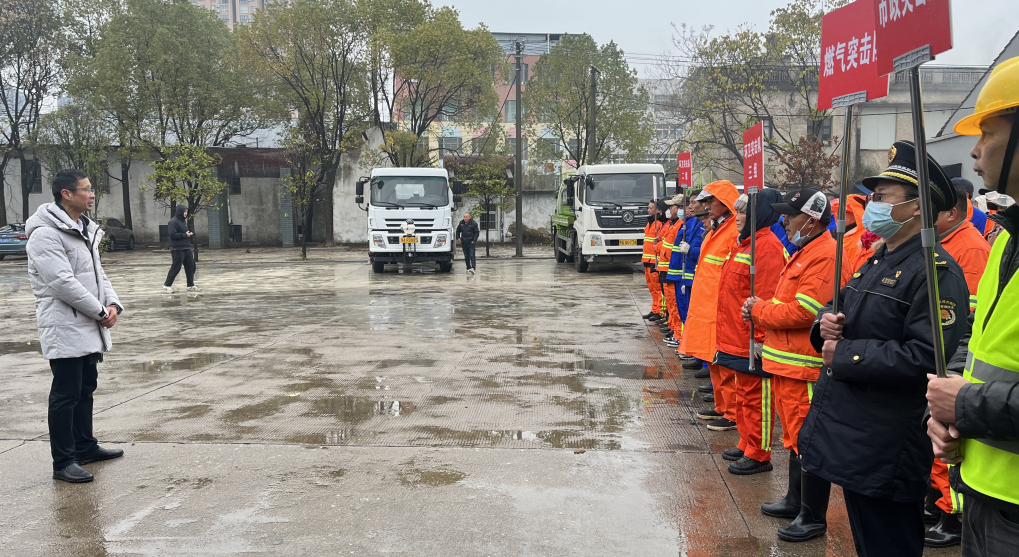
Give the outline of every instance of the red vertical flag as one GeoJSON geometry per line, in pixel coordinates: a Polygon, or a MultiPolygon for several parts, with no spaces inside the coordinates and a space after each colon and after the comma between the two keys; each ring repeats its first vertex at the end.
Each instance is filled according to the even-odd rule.
{"type": "Polygon", "coordinates": [[[677,179],[677,188],[690,187],[692,184],[692,157],[690,152],[677,153],[677,166],[678,170],[677,179]]]}
{"type": "Polygon", "coordinates": [[[758,189],[764,187],[763,125],[763,124],[760,122],[743,133],[743,149],[744,181],[745,193],[757,193],[758,189]]]}
{"type": "Polygon", "coordinates": [[[950,0],[870,0],[874,8],[876,23],[877,38],[882,50],[878,63],[878,69],[881,75],[903,70],[932,59],[936,55],[952,48],[951,12],[950,0]]]}
{"type": "Polygon", "coordinates": [[[821,61],[817,110],[826,110],[833,107],[843,107],[886,96],[888,91],[888,77],[878,71],[878,47],[874,4],[869,0],[859,0],[824,15],[822,20],[821,61]]]}

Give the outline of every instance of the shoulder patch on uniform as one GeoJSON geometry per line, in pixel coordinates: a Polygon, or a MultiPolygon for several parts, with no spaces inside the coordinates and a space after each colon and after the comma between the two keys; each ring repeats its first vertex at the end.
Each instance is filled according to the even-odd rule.
{"type": "Polygon", "coordinates": [[[957,318],[956,308],[957,304],[951,300],[942,299],[940,302],[940,318],[942,327],[947,327],[952,325],[956,322],[957,318]]]}

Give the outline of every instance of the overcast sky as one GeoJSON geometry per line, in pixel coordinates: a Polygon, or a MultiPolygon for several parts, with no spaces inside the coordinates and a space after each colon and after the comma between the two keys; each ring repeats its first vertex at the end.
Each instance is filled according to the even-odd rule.
{"type": "MultiPolygon", "coordinates": [[[[678,54],[671,44],[673,24],[685,23],[696,28],[713,24],[718,35],[743,23],[749,23],[758,31],[766,30],[769,23],[769,11],[789,3],[785,0],[613,0],[517,0],[506,4],[489,0],[433,0],[435,5],[452,5],[460,10],[462,22],[470,28],[483,21],[492,31],[507,32],[557,33],[589,33],[599,44],[614,40],[644,77],[647,66],[642,55],[678,54]]],[[[954,49],[938,57],[935,63],[988,65],[1019,29],[1019,11],[1016,0],[952,0],[954,49]]]]}

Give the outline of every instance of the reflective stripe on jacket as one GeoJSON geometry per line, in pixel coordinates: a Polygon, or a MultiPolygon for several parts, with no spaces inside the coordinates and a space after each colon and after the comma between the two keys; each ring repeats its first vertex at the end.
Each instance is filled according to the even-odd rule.
{"type": "Polygon", "coordinates": [[[691,217],[686,220],[684,225],[677,235],[674,243],[677,247],[684,240],[690,247],[686,255],[674,249],[669,266],[669,280],[676,281],[688,285],[692,284],[700,251],[704,236],[704,226],[698,217],[691,217]]]}
{"type": "Polygon", "coordinates": [[[683,221],[679,219],[672,221],[667,221],[661,234],[662,240],[658,245],[658,262],[657,269],[662,275],[661,279],[675,280],[667,276],[669,269],[676,238],[683,225],[683,221]]]}
{"type": "MultiPolygon", "coordinates": [[[[977,306],[970,341],[964,377],[972,383],[1000,382],[1012,384],[1019,382],[1019,352],[1014,348],[1019,335],[1019,323],[1015,311],[1019,304],[1019,281],[1013,276],[1004,286],[1000,285],[1002,264],[1010,238],[1008,232],[1003,230],[994,244],[987,267],[979,286],[978,297],[981,303],[977,306]]],[[[1019,504],[1019,485],[1014,481],[1019,468],[1019,441],[1012,440],[963,438],[961,453],[964,459],[958,467],[964,484],[982,494],[1014,504],[1019,504]]]]}
{"type": "MultiPolygon", "coordinates": [[[[755,325],[768,331],[764,342],[763,369],[769,373],[806,381],[817,381],[822,363],[821,356],[810,343],[810,331],[818,312],[830,302],[834,294],[833,284],[837,241],[827,233],[823,233],[795,252],[782,271],[774,296],[770,301],[766,298],[755,304],[752,314],[755,325]]],[[[852,274],[850,266],[844,264],[842,276],[845,283],[852,274]]]]}
{"type": "Polygon", "coordinates": [[[657,266],[656,251],[654,244],[655,235],[662,224],[656,219],[649,217],[649,220],[644,230],[644,239],[643,246],[642,263],[649,264],[653,266],[657,266]]]}
{"type": "MultiPolygon", "coordinates": [[[[735,242],[738,233],[734,214],[731,215],[714,230],[707,233],[702,243],[700,257],[697,267],[697,279],[694,281],[685,329],[679,352],[703,360],[712,361],[716,350],[716,325],[719,281],[722,267],[735,242]]],[[[735,202],[739,195],[734,185],[728,181],[717,181],[705,186],[704,190],[718,199],[732,212],[735,202]]]]}
{"type": "Polygon", "coordinates": [[[977,308],[978,288],[990,255],[991,247],[975,227],[968,221],[963,221],[957,228],[947,233],[941,240],[942,246],[953,257],[963,270],[969,290],[969,300],[970,312],[977,308]]]}

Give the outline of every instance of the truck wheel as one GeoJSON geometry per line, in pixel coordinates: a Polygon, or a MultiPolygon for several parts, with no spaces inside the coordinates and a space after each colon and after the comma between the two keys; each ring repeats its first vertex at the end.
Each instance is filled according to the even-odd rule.
{"type": "Polygon", "coordinates": [[[584,258],[581,251],[579,244],[575,246],[574,257],[574,262],[578,273],[586,273],[589,267],[589,263],[584,258]]]}
{"type": "Polygon", "coordinates": [[[439,271],[442,273],[448,273],[452,271],[453,266],[453,262],[439,262],[439,271]]]}
{"type": "Polygon", "coordinates": [[[561,250],[558,244],[558,236],[556,236],[553,243],[555,254],[555,258],[558,263],[563,263],[567,261],[568,257],[566,253],[561,250]]]}
{"type": "Polygon", "coordinates": [[[574,251],[578,249],[576,236],[571,234],[569,237],[571,245],[573,246],[568,254],[564,254],[566,262],[570,263],[574,263],[575,260],[574,251]]]}
{"type": "Polygon", "coordinates": [[[372,262],[372,268],[373,272],[378,273],[383,273],[384,271],[384,262],[372,262]]]}

